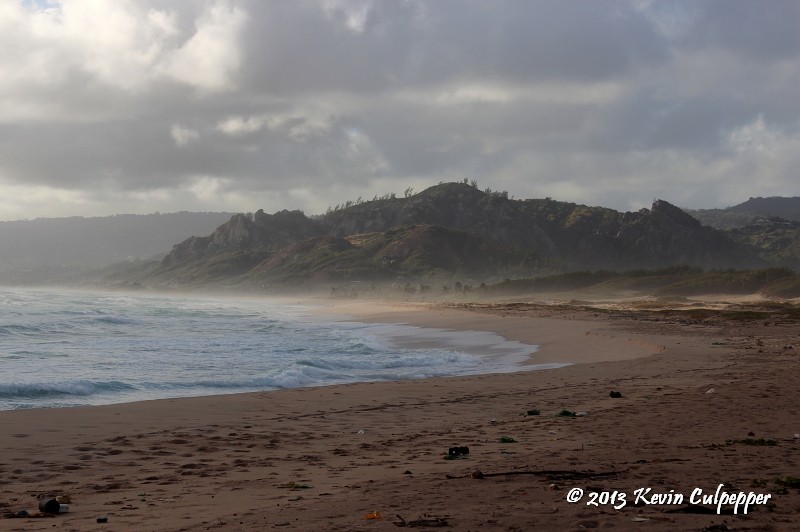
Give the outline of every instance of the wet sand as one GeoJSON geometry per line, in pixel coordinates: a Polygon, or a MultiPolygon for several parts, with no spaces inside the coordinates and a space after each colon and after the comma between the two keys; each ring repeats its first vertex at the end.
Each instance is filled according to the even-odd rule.
{"type": "Polygon", "coordinates": [[[38,498],[69,494],[71,512],[53,517],[0,520],[0,530],[154,530],[397,530],[397,524],[448,524],[450,530],[577,530],[612,527],[623,530],[725,530],[793,530],[800,519],[800,488],[785,486],[787,477],[800,477],[800,400],[796,389],[800,370],[800,328],[795,320],[775,313],[756,319],[657,313],[653,311],[590,309],[560,305],[467,305],[460,308],[352,304],[344,302],[331,311],[365,320],[495,332],[508,339],[540,345],[530,362],[573,362],[560,369],[403,382],[359,384],[236,395],[164,400],[108,406],[0,412],[0,513],[35,512],[38,498]],[[771,495],[766,504],[753,504],[745,515],[717,515],[715,503],[702,504],[713,512],[705,515],[687,504],[693,490],[712,495],[722,483],[722,492],[771,495]],[[469,454],[445,460],[450,447],[469,447],[469,454]],[[579,503],[566,502],[576,487],[584,491],[579,503]],[[584,416],[562,417],[555,415],[565,409],[584,416]]]}

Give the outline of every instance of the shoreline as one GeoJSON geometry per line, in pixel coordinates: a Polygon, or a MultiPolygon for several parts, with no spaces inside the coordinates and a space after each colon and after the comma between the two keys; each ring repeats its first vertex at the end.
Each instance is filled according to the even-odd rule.
{"type": "Polygon", "coordinates": [[[365,323],[384,323],[405,324],[423,328],[432,328],[455,332],[472,331],[484,331],[496,334],[507,340],[535,347],[523,365],[554,364],[573,364],[627,360],[649,356],[664,351],[666,346],[652,340],[652,335],[646,335],[610,327],[606,324],[584,318],[556,318],[520,316],[510,311],[497,314],[481,314],[450,307],[443,307],[434,303],[409,303],[403,304],[368,301],[335,302],[315,310],[317,314],[337,316],[344,320],[348,316],[365,323]],[[592,349],[586,349],[585,339],[592,339],[592,349]]]}
{"type": "MultiPolygon", "coordinates": [[[[474,313],[452,308],[440,308],[431,303],[411,303],[401,304],[384,301],[362,301],[354,302],[318,299],[265,298],[265,302],[302,309],[304,315],[317,319],[387,326],[385,330],[370,330],[369,334],[404,349],[435,350],[473,355],[480,359],[481,368],[474,370],[463,369],[461,376],[495,374],[558,368],[579,363],[625,360],[647,356],[663,350],[664,346],[653,344],[647,340],[606,330],[588,320],[572,320],[568,323],[546,318],[522,318],[505,315],[483,315],[476,319],[474,313]],[[593,348],[589,351],[583,349],[581,335],[593,337],[593,348]]],[[[109,402],[80,403],[80,397],[75,397],[71,405],[37,405],[6,409],[0,411],[51,408],[59,409],[134,403],[164,399],[235,395],[296,388],[292,387],[260,390],[245,390],[193,393],[171,397],[109,398],[109,402]]],[[[341,382],[322,382],[300,386],[309,389],[346,384],[341,382]]],[[[397,380],[419,380],[419,376],[407,379],[398,377],[368,380],[360,382],[391,382],[397,380]]],[[[421,378],[441,378],[459,374],[421,378]]]]}
{"type": "MultiPolygon", "coordinates": [[[[795,385],[800,359],[789,346],[799,338],[796,322],[687,320],[640,314],[627,317],[554,307],[523,308],[500,305],[484,308],[399,311],[407,319],[477,330],[476,324],[502,326],[501,336],[515,340],[543,331],[550,333],[539,352],[554,357],[582,351],[595,357],[560,369],[392,382],[364,383],[61,409],[0,411],[0,512],[34,511],[39,496],[70,495],[71,512],[48,519],[2,519],[0,529],[49,530],[55,525],[75,530],[104,530],[95,518],[107,516],[109,530],[396,530],[397,514],[410,521],[425,516],[445,519],[453,530],[567,529],[641,526],[651,530],[698,529],[717,524],[789,531],[800,515],[800,492],[782,487],[776,480],[799,475],[800,402],[795,385]],[[710,493],[722,482],[739,492],[770,493],[774,507],[753,507],[747,517],[667,512],[681,507],[667,504],[632,505],[634,490],[645,487],[689,495],[696,487],[710,493]],[[623,509],[566,502],[569,489],[589,487],[629,494],[623,509]],[[470,454],[458,460],[443,460],[452,446],[469,446],[470,454]],[[600,355],[619,356],[616,350],[647,355],[599,362],[600,355]],[[589,412],[586,417],[558,418],[561,409],[589,412]],[[754,447],[739,442],[760,440],[776,444],[754,447]],[[620,400],[609,397],[610,389],[622,392],[620,400]],[[377,510],[382,520],[364,518],[377,510]],[[470,478],[477,469],[487,477],[470,478]],[[503,436],[517,443],[500,443],[503,436]]],[[[363,319],[385,317],[376,306],[363,319]]]]}

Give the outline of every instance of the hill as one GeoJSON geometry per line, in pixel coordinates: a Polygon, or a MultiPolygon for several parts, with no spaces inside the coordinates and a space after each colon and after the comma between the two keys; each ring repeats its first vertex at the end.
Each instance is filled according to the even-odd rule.
{"type": "Polygon", "coordinates": [[[685,209],[688,213],[704,224],[719,229],[731,229],[745,226],[756,220],[774,218],[779,218],[790,221],[800,222],[800,197],[755,197],[737,205],[723,209],[703,209],[695,210],[685,209]]]}
{"type": "Polygon", "coordinates": [[[701,223],[683,211],[663,200],[655,201],[651,209],[622,213],[609,209],[543,199],[515,200],[502,193],[481,190],[464,183],[443,183],[402,199],[393,196],[352,204],[311,219],[299,211],[281,211],[271,215],[260,211],[251,216],[236,215],[208,236],[190,238],[176,245],[156,269],[141,278],[146,283],[178,286],[210,283],[270,285],[313,281],[393,279],[400,277],[429,278],[463,273],[480,278],[600,268],[611,269],[653,268],[682,264],[707,268],[747,267],[764,265],[752,249],[701,223]]]}
{"type": "Polygon", "coordinates": [[[704,224],[722,230],[733,240],[743,246],[758,250],[759,256],[771,265],[796,269],[800,269],[800,197],[756,197],[737,205],[723,209],[686,210],[704,224]]]}
{"type": "Polygon", "coordinates": [[[127,215],[87,218],[80,217],[54,218],[0,222],[0,281],[7,284],[26,283],[48,283],[61,282],[88,271],[116,263],[148,258],[168,253],[175,243],[194,235],[207,234],[231,217],[231,213],[200,213],[180,212],[167,214],[127,215]]]}

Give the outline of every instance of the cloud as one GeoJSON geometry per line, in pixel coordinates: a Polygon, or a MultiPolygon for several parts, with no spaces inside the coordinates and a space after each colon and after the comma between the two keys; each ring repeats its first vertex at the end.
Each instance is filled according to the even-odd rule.
{"type": "Polygon", "coordinates": [[[176,145],[180,147],[186,146],[190,143],[199,139],[200,135],[196,130],[175,123],[170,129],[171,135],[174,140],[176,145]]]}
{"type": "Polygon", "coordinates": [[[242,9],[224,2],[216,2],[195,20],[194,34],[179,48],[172,50],[164,60],[162,70],[177,80],[197,88],[211,91],[232,90],[235,86],[235,76],[240,67],[241,61],[238,37],[246,20],[246,14],[242,9]]]}
{"type": "Polygon", "coordinates": [[[730,131],[727,136],[727,145],[731,153],[724,168],[724,173],[718,177],[718,184],[722,189],[727,184],[732,184],[737,188],[747,188],[751,180],[757,179],[763,196],[781,195],[786,183],[791,183],[796,178],[797,170],[800,165],[800,134],[797,130],[787,131],[775,124],[770,124],[765,121],[763,115],[759,115],[753,122],[741,126],[730,131]]]}
{"type": "MultiPolygon", "coordinates": [[[[795,175],[800,124],[800,33],[794,29],[798,3],[776,1],[766,10],[758,3],[738,1],[570,0],[410,0],[386,2],[371,0],[183,0],[166,3],[153,0],[55,0],[36,2],[0,0],[0,184],[6,192],[32,198],[25,210],[31,215],[188,210],[242,210],[296,208],[319,213],[332,203],[467,177],[519,197],[542,196],[625,209],[642,207],[657,196],[686,206],[725,206],[759,195],[800,195],[795,175]]],[[[0,220],[18,216],[20,211],[7,202],[0,204],[0,220]]]]}
{"type": "Polygon", "coordinates": [[[243,135],[259,131],[265,125],[265,121],[259,117],[249,117],[245,118],[240,116],[232,116],[217,124],[217,129],[225,134],[234,136],[243,135]]]}
{"type": "Polygon", "coordinates": [[[27,185],[12,183],[0,179],[0,212],[3,212],[8,220],[34,219],[38,217],[59,216],[65,213],[57,209],[47,210],[51,206],[68,206],[75,215],[93,204],[82,191],[56,188],[51,186],[41,185],[27,185]]]}
{"type": "Polygon", "coordinates": [[[70,88],[70,84],[81,79],[128,91],[138,90],[152,81],[155,67],[161,59],[161,55],[176,33],[174,13],[145,8],[130,1],[122,0],[110,4],[92,0],[70,0],[49,4],[42,8],[26,7],[12,0],[2,0],[2,18],[7,24],[0,23],[5,46],[0,68],[7,79],[11,79],[14,85],[30,85],[34,87],[53,87],[70,88]]]}
{"type": "Polygon", "coordinates": [[[350,31],[356,34],[363,33],[365,29],[368,16],[373,6],[372,0],[322,0],[322,6],[325,13],[329,18],[344,25],[350,31]]]}

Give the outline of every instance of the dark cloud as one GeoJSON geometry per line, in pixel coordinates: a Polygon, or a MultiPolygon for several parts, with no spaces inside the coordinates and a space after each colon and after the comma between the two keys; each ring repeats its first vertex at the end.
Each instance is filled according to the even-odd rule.
{"type": "Polygon", "coordinates": [[[797,2],[557,0],[300,0],[296,1],[218,0],[112,3],[102,9],[84,0],[65,0],[47,12],[9,0],[0,0],[5,16],[0,22],[0,194],[16,199],[0,203],[0,220],[41,208],[41,215],[190,209],[229,210],[301,208],[314,213],[343,200],[467,177],[520,196],[541,195],[626,209],[648,204],[656,196],[691,206],[714,206],[759,195],[800,195],[794,170],[800,141],[800,33],[795,28],[800,12],[797,2]]]}
{"type": "Polygon", "coordinates": [[[800,53],[800,32],[797,25],[800,20],[800,4],[794,0],[772,0],[768,2],[756,2],[745,0],[709,0],[695,3],[693,9],[697,10],[697,15],[692,22],[687,36],[681,45],[696,48],[704,48],[713,47],[725,49],[747,57],[769,61],[789,59],[796,59],[800,53]]]}
{"type": "Polygon", "coordinates": [[[553,80],[596,81],[622,75],[638,65],[664,61],[667,56],[661,38],[638,11],[622,2],[545,1],[509,0],[500,3],[474,0],[442,0],[434,2],[388,2],[360,3],[369,7],[360,26],[350,28],[342,12],[327,13],[318,2],[264,2],[253,5],[246,38],[248,64],[253,66],[246,75],[251,90],[280,94],[340,90],[359,93],[394,89],[404,85],[423,86],[480,79],[534,82],[553,80]]]}

